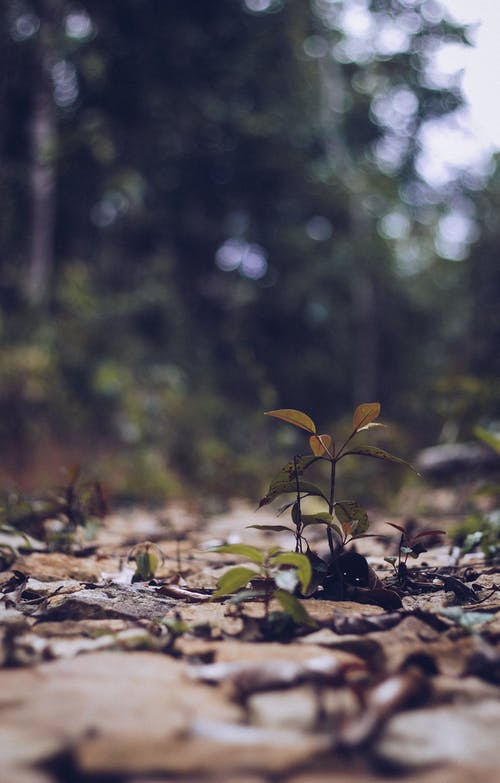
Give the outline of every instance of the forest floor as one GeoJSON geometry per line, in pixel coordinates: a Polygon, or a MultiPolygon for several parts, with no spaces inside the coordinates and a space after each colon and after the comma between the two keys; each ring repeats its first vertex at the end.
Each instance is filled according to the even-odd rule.
{"type": "MultiPolygon", "coordinates": [[[[216,545],[243,541],[258,546],[292,548],[289,535],[245,528],[250,524],[276,522],[272,509],[255,510],[236,500],[225,512],[204,518],[190,506],[177,504],[155,512],[137,508],[109,515],[93,540],[71,555],[48,551],[45,544],[22,554],[0,577],[0,758],[2,783],[153,783],[176,780],[190,783],[300,783],[368,782],[387,779],[412,783],[468,783],[472,778],[485,783],[498,781],[500,699],[500,612],[498,568],[473,553],[458,560],[448,543],[425,552],[410,570],[412,584],[402,591],[400,608],[385,608],[377,603],[302,599],[317,624],[286,638],[262,638],[262,603],[248,602],[238,609],[226,600],[208,600],[219,578],[239,558],[210,551],[216,545]],[[165,555],[153,580],[133,583],[134,563],[127,560],[132,546],[153,541],[165,555]]],[[[416,505],[414,496],[403,501],[401,514],[389,516],[376,509],[371,511],[372,529],[383,537],[361,540],[358,545],[384,586],[390,585],[391,568],[383,558],[398,551],[398,535],[385,522],[402,523],[416,505]]],[[[448,529],[456,520],[461,500],[456,490],[428,491],[418,526],[448,529]]],[[[320,526],[317,547],[322,547],[320,526]]]]}

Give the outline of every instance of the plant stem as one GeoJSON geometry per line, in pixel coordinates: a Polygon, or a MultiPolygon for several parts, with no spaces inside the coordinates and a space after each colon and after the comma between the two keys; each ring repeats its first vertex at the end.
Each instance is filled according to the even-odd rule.
{"type": "MultiPolygon", "coordinates": [[[[335,489],[336,467],[336,459],[332,459],[331,462],[330,492],[329,503],[329,513],[333,514],[334,505],[335,489]]],[[[333,533],[330,527],[327,527],[327,531],[328,543],[330,551],[332,558],[335,554],[335,548],[333,538],[333,533]]]]}
{"type": "Polygon", "coordinates": [[[294,469],[296,482],[296,486],[297,498],[296,503],[298,511],[298,520],[296,523],[296,543],[295,552],[302,553],[302,543],[301,532],[302,528],[301,517],[301,503],[300,486],[298,474],[297,460],[297,456],[294,456],[294,469]]]}

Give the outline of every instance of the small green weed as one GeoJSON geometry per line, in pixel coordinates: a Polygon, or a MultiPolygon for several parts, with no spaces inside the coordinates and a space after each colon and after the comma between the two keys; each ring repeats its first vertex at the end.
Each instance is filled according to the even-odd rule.
{"type": "Polygon", "coordinates": [[[388,522],[386,523],[401,533],[397,558],[390,556],[384,558],[394,569],[399,586],[405,587],[408,579],[408,573],[407,564],[408,558],[417,559],[423,552],[427,551],[422,539],[446,534],[446,531],[438,529],[429,529],[412,534],[404,527],[397,524],[388,522]]]}
{"type": "Polygon", "coordinates": [[[50,549],[57,551],[71,551],[77,542],[77,532],[82,530],[89,533],[107,513],[108,505],[104,490],[99,481],[89,481],[82,478],[80,466],[76,466],[69,471],[68,478],[64,484],[42,497],[31,498],[12,493],[5,497],[3,513],[4,523],[19,532],[27,533],[40,540],[44,541],[50,549]]]}
{"type": "Polygon", "coordinates": [[[164,560],[164,554],[158,546],[150,541],[147,541],[136,545],[129,551],[126,562],[135,561],[136,565],[136,569],[131,582],[144,581],[148,581],[154,578],[158,567],[164,560]]]}
{"type": "Polygon", "coordinates": [[[242,556],[258,568],[243,566],[236,566],[228,570],[220,579],[211,600],[232,594],[232,602],[237,603],[253,599],[261,599],[264,603],[264,618],[269,619],[271,599],[277,599],[284,611],[298,626],[315,626],[315,623],[294,593],[298,587],[305,596],[311,581],[312,571],[309,559],[303,554],[291,552],[281,552],[277,547],[266,553],[255,547],[244,544],[230,544],[217,547],[212,551],[242,556]],[[242,591],[250,582],[252,589],[242,591]]]}

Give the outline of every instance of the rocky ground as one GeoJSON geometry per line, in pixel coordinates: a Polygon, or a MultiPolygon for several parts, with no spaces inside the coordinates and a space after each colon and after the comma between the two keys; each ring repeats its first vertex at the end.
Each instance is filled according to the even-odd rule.
{"type": "MultiPolygon", "coordinates": [[[[313,783],[391,779],[411,783],[469,782],[472,776],[482,783],[498,780],[498,732],[500,683],[498,569],[475,553],[458,560],[447,542],[423,554],[410,572],[412,584],[400,591],[400,606],[388,606],[374,594],[360,600],[302,600],[317,624],[270,638],[262,635],[262,603],[250,602],[237,609],[225,600],[208,600],[220,577],[239,558],[209,551],[218,544],[242,541],[267,548],[273,545],[293,548],[288,534],[246,529],[246,525],[276,521],[272,511],[256,511],[237,501],[223,513],[204,520],[194,508],[173,505],[158,513],[139,509],[108,515],[93,541],[85,542],[71,554],[51,553],[43,543],[23,553],[24,539],[8,539],[22,551],[16,561],[0,574],[0,754],[2,783],[46,783],[111,781],[133,783],[180,780],[190,783],[313,783]],[[153,580],[132,582],[135,562],[127,560],[132,546],[147,541],[154,542],[164,557],[153,580]]],[[[384,588],[391,587],[391,568],[382,558],[397,551],[398,535],[384,523],[405,521],[404,501],[402,515],[389,517],[373,510],[371,526],[385,537],[358,542],[384,588]]],[[[435,492],[417,521],[424,527],[449,527],[457,517],[457,493],[435,492]]]]}

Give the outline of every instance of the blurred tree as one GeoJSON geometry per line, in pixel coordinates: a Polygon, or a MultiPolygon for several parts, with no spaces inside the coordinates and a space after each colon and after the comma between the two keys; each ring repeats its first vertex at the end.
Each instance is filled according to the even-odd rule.
{"type": "Polygon", "coordinates": [[[226,473],[249,470],[244,461],[266,424],[257,424],[261,409],[278,405],[309,408],[315,418],[336,419],[354,401],[380,396],[388,415],[427,415],[418,393],[423,378],[435,374],[446,329],[434,280],[435,251],[431,248],[449,194],[436,195],[419,174],[419,135],[426,122],[455,110],[461,99],[456,86],[438,87],[429,74],[429,58],[442,41],[464,41],[464,32],[445,21],[438,4],[429,0],[281,1],[120,0],[120,4],[92,0],[7,0],[0,19],[5,70],[0,96],[3,125],[0,158],[6,163],[0,185],[6,207],[0,223],[4,271],[0,294],[5,360],[0,361],[1,407],[21,406],[23,426],[39,437],[41,420],[63,439],[82,431],[138,449],[162,449],[187,475],[214,484],[226,473]],[[38,349],[36,362],[26,347],[38,349]]]}

